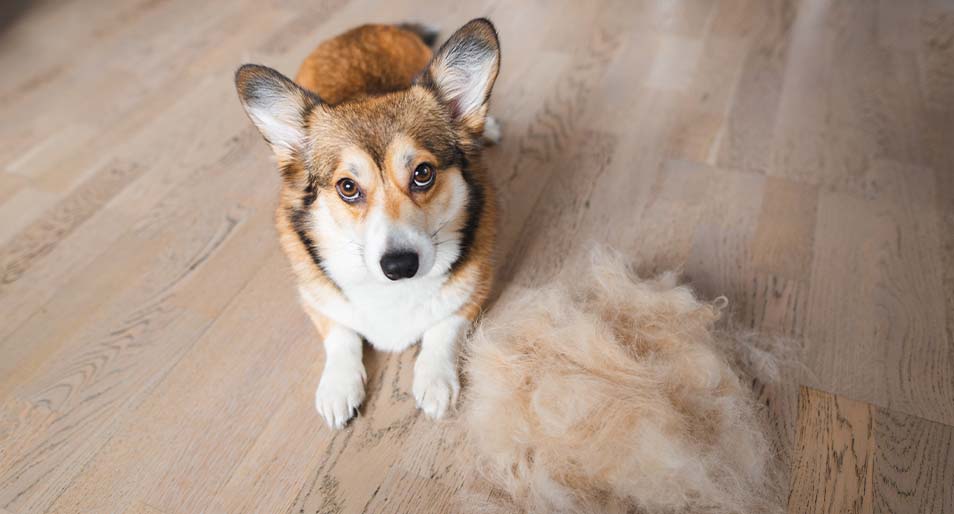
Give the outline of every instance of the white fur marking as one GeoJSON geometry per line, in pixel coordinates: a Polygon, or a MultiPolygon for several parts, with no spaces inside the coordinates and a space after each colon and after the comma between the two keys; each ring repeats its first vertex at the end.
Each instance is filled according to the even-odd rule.
{"type": "Polygon", "coordinates": [[[265,91],[260,91],[257,101],[245,105],[248,114],[260,131],[271,144],[275,153],[280,156],[286,157],[291,156],[294,151],[302,147],[305,137],[301,116],[302,100],[299,95],[293,92],[265,91]]]}
{"type": "Polygon", "coordinates": [[[433,65],[432,74],[444,99],[455,104],[457,117],[465,117],[479,113],[485,104],[486,96],[495,78],[494,74],[498,59],[495,51],[463,42],[447,49],[444,54],[439,56],[433,65]]]}
{"type": "Polygon", "coordinates": [[[417,405],[425,414],[434,419],[441,419],[450,407],[456,403],[460,389],[457,371],[457,347],[460,337],[468,324],[468,320],[458,315],[454,315],[428,329],[424,334],[421,351],[415,363],[412,390],[417,405]]]}
{"type": "Polygon", "coordinates": [[[492,144],[497,144],[501,141],[502,135],[501,126],[494,116],[487,116],[485,120],[483,136],[484,140],[492,144]]]}
{"type": "Polygon", "coordinates": [[[366,373],[361,359],[362,343],[360,337],[350,329],[335,326],[325,337],[326,363],[316,393],[315,401],[316,409],[331,429],[340,429],[353,417],[365,396],[364,384],[366,379],[366,373]]]}

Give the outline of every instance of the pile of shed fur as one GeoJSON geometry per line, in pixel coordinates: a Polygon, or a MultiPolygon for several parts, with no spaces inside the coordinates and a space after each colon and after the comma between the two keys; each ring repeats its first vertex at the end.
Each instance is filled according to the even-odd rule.
{"type": "MultiPolygon", "coordinates": [[[[713,329],[724,303],[702,303],[670,273],[651,280],[638,280],[617,257],[604,252],[593,255],[588,272],[568,274],[542,288],[513,290],[504,295],[475,330],[468,342],[465,370],[467,383],[461,420],[482,475],[508,498],[466,502],[465,510],[488,512],[570,513],[685,512],[724,513],[780,513],[782,502],[775,461],[764,430],[764,417],[754,401],[744,372],[732,363],[738,360],[722,350],[735,343],[713,329]]],[[[762,368],[772,368],[771,360],[754,350],[744,359],[764,360],[762,368]]]]}

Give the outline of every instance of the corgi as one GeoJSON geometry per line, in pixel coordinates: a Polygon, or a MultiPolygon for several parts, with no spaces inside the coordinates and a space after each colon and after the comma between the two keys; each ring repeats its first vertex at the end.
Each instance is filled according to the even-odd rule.
{"type": "Polygon", "coordinates": [[[459,29],[434,53],[429,45],[436,34],[416,25],[364,25],[321,43],[303,63],[294,82],[273,69],[248,63],[237,70],[234,80],[242,106],[273,152],[283,181],[275,220],[281,245],[295,273],[302,306],[323,339],[326,359],[315,397],[316,409],[333,430],[344,427],[364,400],[366,375],[362,359],[362,340],[382,351],[399,352],[420,341],[422,346],[414,364],[412,391],[418,408],[431,418],[440,419],[456,402],[460,388],[457,368],[458,342],[477,317],[491,290],[496,223],[495,193],[480,156],[484,147],[498,136],[496,123],[488,116],[489,98],[499,70],[500,52],[497,32],[490,21],[476,18],[459,29]]]}

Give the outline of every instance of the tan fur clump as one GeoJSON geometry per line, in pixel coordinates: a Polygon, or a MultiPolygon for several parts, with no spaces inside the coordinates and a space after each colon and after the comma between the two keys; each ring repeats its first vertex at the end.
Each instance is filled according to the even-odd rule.
{"type": "Polygon", "coordinates": [[[508,509],[529,512],[687,512],[740,513],[781,511],[779,493],[773,485],[771,452],[752,396],[717,348],[713,328],[721,306],[701,302],[670,273],[653,280],[637,280],[617,258],[597,255],[587,273],[564,277],[543,288],[511,291],[500,300],[471,336],[465,371],[469,382],[462,419],[484,476],[510,496],[508,509]]]}

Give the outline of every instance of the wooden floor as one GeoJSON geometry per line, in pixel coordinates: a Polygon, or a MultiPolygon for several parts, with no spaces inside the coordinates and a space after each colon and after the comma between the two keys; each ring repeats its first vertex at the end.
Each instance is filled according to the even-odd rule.
{"type": "Polygon", "coordinates": [[[335,0],[200,2],[187,0],[9,2],[0,29],[0,416],[0,513],[450,512],[470,473],[452,464],[458,443],[447,427],[419,416],[409,393],[413,351],[398,355],[368,354],[369,395],[360,417],[345,431],[330,433],[312,408],[323,360],[321,346],[301,309],[271,222],[279,181],[265,146],[242,112],[232,87],[232,72],[242,62],[261,62],[290,74],[315,43],[359,22],[420,20],[451,29],[474,16],[490,16],[500,31],[504,59],[491,110],[504,124],[504,142],[487,154],[502,194],[501,285],[546,281],[564,256],[599,241],[616,245],[648,272],[681,267],[701,295],[729,297],[736,323],[767,333],[791,336],[803,346],[805,368],[780,385],[758,387],[780,435],[781,457],[792,471],[789,510],[795,512],[954,512],[954,3],[943,0],[651,0],[608,2],[396,1],[335,0]]]}

